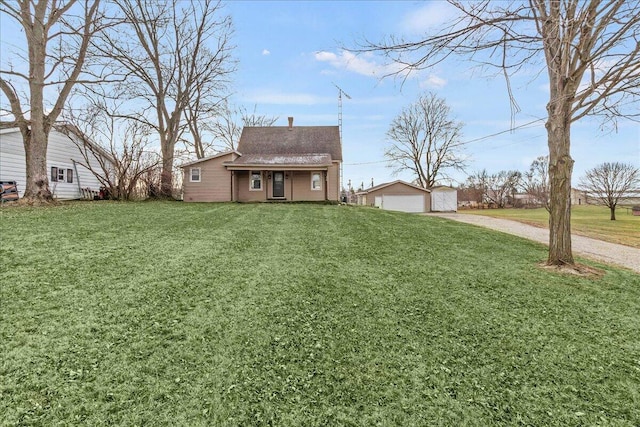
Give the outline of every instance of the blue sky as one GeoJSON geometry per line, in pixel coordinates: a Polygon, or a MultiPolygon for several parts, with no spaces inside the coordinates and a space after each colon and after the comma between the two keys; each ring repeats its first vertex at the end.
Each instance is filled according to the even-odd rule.
{"type": "MultiPolygon", "coordinates": [[[[468,61],[451,62],[411,75],[404,81],[381,77],[394,70],[377,55],[354,56],[340,46],[353,46],[365,39],[378,41],[391,34],[414,39],[451,17],[445,1],[416,2],[412,1],[228,1],[224,10],[233,17],[235,53],[239,63],[233,86],[232,104],[260,114],[280,117],[276,125],[287,125],[287,116],[293,116],[297,125],[338,125],[338,85],[352,99],[343,98],[343,132],[344,186],[350,181],[353,186],[376,184],[397,179],[413,180],[409,173],[394,175],[384,160],[383,154],[388,142],[385,135],[393,118],[425,91],[431,91],[448,102],[454,117],[464,123],[462,140],[467,143],[465,153],[469,160],[467,172],[485,169],[490,173],[513,169],[524,171],[536,157],[547,154],[546,133],[543,122],[548,93],[545,71],[541,67],[529,69],[511,82],[521,111],[515,117],[515,127],[539,120],[510,133],[512,126],[510,108],[504,79],[499,73],[494,76],[476,69],[468,61]]],[[[588,119],[572,125],[572,155],[575,161],[573,180],[575,185],[586,170],[606,161],[625,161],[640,167],[640,125],[629,121],[619,123],[617,131],[601,130],[599,120],[588,119]]],[[[23,42],[23,35],[15,36],[18,29],[3,17],[1,31],[2,63],[11,59],[8,50],[23,42]]],[[[465,179],[466,173],[455,172],[444,183],[456,185],[465,179]]]]}
{"type": "MultiPolygon", "coordinates": [[[[279,116],[278,125],[286,125],[288,116],[293,116],[297,125],[336,125],[338,118],[338,86],[352,98],[343,97],[343,133],[344,185],[350,180],[355,188],[364,182],[367,187],[373,179],[376,184],[397,179],[412,180],[411,174],[394,175],[384,161],[383,153],[388,142],[385,135],[393,118],[424,91],[432,91],[447,101],[455,118],[463,122],[463,141],[475,141],[466,145],[465,155],[469,158],[468,172],[486,168],[489,173],[507,169],[526,170],[534,158],[547,153],[546,133],[543,120],[510,133],[511,113],[504,79],[501,75],[491,76],[476,69],[468,61],[451,62],[410,76],[404,83],[394,78],[380,79],[393,68],[385,66],[381,57],[370,55],[354,57],[340,46],[353,46],[364,39],[378,41],[390,34],[416,38],[430,27],[446,19],[449,13],[444,2],[384,1],[312,1],[308,2],[270,1],[235,1],[227,4],[226,9],[234,19],[236,53],[239,63],[232,101],[252,111],[255,104],[259,114],[279,116]]],[[[605,161],[625,161],[640,167],[640,124],[620,121],[617,132],[600,129],[600,121],[587,119],[572,126],[572,155],[575,161],[574,184],[589,169],[605,161]]],[[[516,126],[544,118],[547,97],[546,74],[532,68],[512,82],[521,112],[514,117],[516,126]]],[[[465,180],[465,173],[452,173],[453,184],[465,180]]]]}

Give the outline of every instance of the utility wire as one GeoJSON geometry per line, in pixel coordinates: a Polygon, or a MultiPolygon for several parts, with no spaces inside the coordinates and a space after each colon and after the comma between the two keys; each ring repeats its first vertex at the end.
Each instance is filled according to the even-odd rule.
{"type": "MultiPolygon", "coordinates": [[[[500,135],[522,129],[537,123],[545,120],[543,117],[538,119],[534,120],[515,127],[510,129],[498,132],[492,134],[466,141],[455,145],[458,146],[466,145],[477,142],[500,135]]],[[[353,163],[343,164],[347,166],[367,165],[385,163],[389,160],[381,160],[379,161],[365,162],[357,163],[353,163]]]]}

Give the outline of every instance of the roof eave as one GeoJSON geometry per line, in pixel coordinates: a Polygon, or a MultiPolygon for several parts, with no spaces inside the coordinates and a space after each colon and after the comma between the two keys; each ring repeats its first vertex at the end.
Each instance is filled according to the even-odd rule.
{"type": "Polygon", "coordinates": [[[214,159],[226,156],[227,155],[236,153],[235,154],[241,157],[241,153],[235,150],[231,150],[219,153],[189,162],[183,164],[178,167],[182,168],[214,159]]]}
{"type": "Polygon", "coordinates": [[[305,171],[318,170],[327,170],[333,164],[317,164],[313,165],[305,164],[307,165],[293,164],[261,164],[255,163],[239,164],[223,163],[227,170],[270,170],[274,171],[287,170],[301,170],[305,171]]]}

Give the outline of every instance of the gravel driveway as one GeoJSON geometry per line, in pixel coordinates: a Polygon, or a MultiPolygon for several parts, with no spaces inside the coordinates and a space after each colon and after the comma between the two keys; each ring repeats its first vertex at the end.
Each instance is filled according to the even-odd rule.
{"type": "MultiPolygon", "coordinates": [[[[624,267],[640,273],[640,249],[639,249],[572,234],[572,249],[575,254],[598,261],[624,267]]],[[[540,228],[510,220],[500,219],[478,215],[455,213],[430,213],[425,215],[437,216],[448,219],[480,226],[519,236],[548,245],[549,233],[548,229],[540,228]]]]}

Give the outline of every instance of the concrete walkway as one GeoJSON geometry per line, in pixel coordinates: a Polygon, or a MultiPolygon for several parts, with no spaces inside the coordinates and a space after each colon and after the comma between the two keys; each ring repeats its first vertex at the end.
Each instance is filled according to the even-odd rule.
{"type": "MultiPolygon", "coordinates": [[[[572,249],[575,254],[598,261],[624,267],[640,273],[640,249],[639,249],[572,234],[572,249]]],[[[515,221],[484,216],[456,213],[431,213],[425,215],[430,215],[489,228],[536,241],[548,245],[549,233],[548,229],[535,227],[515,221]]]]}

